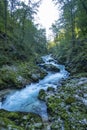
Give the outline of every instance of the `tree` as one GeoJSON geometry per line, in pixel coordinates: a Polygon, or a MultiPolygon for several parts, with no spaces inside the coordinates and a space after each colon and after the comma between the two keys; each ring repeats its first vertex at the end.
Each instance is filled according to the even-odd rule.
{"type": "Polygon", "coordinates": [[[0,34],[4,29],[4,2],[2,1],[0,1],[0,34]]]}
{"type": "MultiPolygon", "coordinates": [[[[17,46],[14,48],[18,48],[20,49],[24,52],[26,52],[26,55],[30,55],[31,52],[38,53],[42,53],[42,47],[44,51],[45,49],[46,51],[46,37],[45,30],[43,28],[41,29],[40,30],[36,24],[35,26],[34,19],[35,21],[34,17],[37,13],[38,8],[41,1],[42,0],[37,0],[37,2],[36,2],[29,0],[29,2],[27,6],[26,3],[22,2],[21,2],[18,0],[3,0],[5,1],[0,1],[1,4],[0,5],[1,12],[0,15],[0,36],[2,33],[2,31],[5,35],[5,41],[6,43],[8,38],[8,45],[5,47],[8,48],[7,46],[12,44],[12,46],[17,46]]],[[[8,50],[10,49],[6,49],[6,51],[8,54],[8,50]]]]}
{"type": "Polygon", "coordinates": [[[4,17],[5,15],[4,20],[5,32],[5,41],[7,44],[7,0],[4,0],[4,5],[5,9],[4,7],[5,11],[4,9],[5,14],[4,17]]]}

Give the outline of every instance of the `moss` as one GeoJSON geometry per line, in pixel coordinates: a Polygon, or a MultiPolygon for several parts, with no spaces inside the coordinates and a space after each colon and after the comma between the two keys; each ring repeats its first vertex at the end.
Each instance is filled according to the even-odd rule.
{"type": "Polygon", "coordinates": [[[8,119],[4,117],[5,118],[0,117],[0,129],[2,130],[3,129],[8,130],[6,129],[11,129],[14,130],[12,129],[20,130],[18,129],[23,130],[25,129],[17,125],[15,125],[15,123],[8,119]]]}
{"type": "Polygon", "coordinates": [[[47,92],[56,90],[52,87],[48,87],[47,90],[47,92]]]}
{"type": "Polygon", "coordinates": [[[54,122],[51,126],[51,130],[61,130],[61,127],[59,127],[59,124],[55,123],[54,122]]]}
{"type": "MultiPolygon", "coordinates": [[[[82,130],[86,129],[87,125],[87,108],[83,101],[80,99],[86,99],[86,97],[84,96],[87,92],[87,84],[86,80],[87,81],[86,77],[82,78],[72,77],[74,78],[71,78],[67,81],[59,88],[58,89],[58,90],[54,96],[48,96],[47,101],[47,106],[48,112],[50,116],[50,120],[52,124],[51,127],[52,129],[56,129],[56,127],[57,125],[58,127],[59,121],[58,123],[58,117],[61,121],[62,119],[62,124],[65,130],[77,130],[81,129],[82,130]],[[82,95],[80,93],[80,92],[83,93],[83,98],[82,95]],[[79,84],[81,81],[82,85],[79,84]],[[54,121],[56,121],[57,119],[57,122],[54,121]]],[[[60,128],[57,128],[59,130],[63,129],[59,127],[60,128]]]]}
{"type": "Polygon", "coordinates": [[[0,55],[0,66],[7,64],[11,63],[10,62],[9,58],[4,55],[0,55]]]}
{"type": "Polygon", "coordinates": [[[9,129],[8,128],[8,126],[11,126],[11,128],[14,128],[18,130],[25,130],[26,128],[26,130],[34,128],[35,130],[40,129],[43,127],[42,118],[41,120],[40,116],[37,115],[32,113],[27,113],[13,112],[9,112],[1,110],[0,111],[0,127],[3,128],[9,129]]]}
{"type": "Polygon", "coordinates": [[[78,73],[74,75],[76,78],[87,77],[87,72],[82,72],[84,73],[79,72],[81,73],[78,73]]]}
{"type": "Polygon", "coordinates": [[[65,101],[66,104],[71,104],[75,102],[76,102],[76,101],[75,97],[68,97],[65,101]]]}
{"type": "Polygon", "coordinates": [[[72,128],[69,120],[64,122],[64,126],[65,130],[73,130],[73,128],[72,128]]]}
{"type": "Polygon", "coordinates": [[[66,110],[65,113],[63,110],[60,115],[61,119],[65,120],[69,120],[69,116],[66,110]]]}
{"type": "Polygon", "coordinates": [[[43,68],[49,71],[58,72],[60,71],[60,69],[55,66],[54,66],[51,64],[47,65],[49,64],[46,64],[42,67],[45,67],[43,68]]]}
{"type": "Polygon", "coordinates": [[[52,96],[48,99],[47,104],[47,110],[49,114],[54,115],[54,113],[57,117],[58,113],[59,109],[60,111],[59,107],[62,102],[62,99],[52,96]]]}
{"type": "Polygon", "coordinates": [[[38,95],[38,99],[45,101],[46,94],[45,90],[41,89],[38,95]]]}
{"type": "Polygon", "coordinates": [[[43,79],[47,74],[47,72],[43,70],[40,70],[40,79],[43,79]]]}
{"type": "Polygon", "coordinates": [[[33,62],[29,61],[31,62],[22,63],[18,64],[15,66],[11,66],[7,65],[3,66],[0,70],[0,89],[9,88],[13,88],[11,87],[16,88],[23,88],[26,84],[30,84],[31,82],[38,81],[39,81],[39,79],[43,78],[46,74],[46,72],[42,71],[40,68],[33,64],[35,63],[33,62]],[[32,75],[36,75],[37,76],[36,80],[34,79],[36,78],[32,78],[32,75]],[[38,75],[40,76],[38,78],[37,74],[38,75]]]}

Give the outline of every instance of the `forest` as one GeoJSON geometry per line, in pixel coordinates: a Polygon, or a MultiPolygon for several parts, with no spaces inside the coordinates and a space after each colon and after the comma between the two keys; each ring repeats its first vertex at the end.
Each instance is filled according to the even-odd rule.
{"type": "Polygon", "coordinates": [[[81,74],[81,70],[83,72],[87,72],[87,57],[86,53],[87,49],[87,15],[87,5],[86,7],[87,1],[79,0],[54,0],[55,4],[59,3],[58,7],[59,5],[60,10],[62,10],[62,12],[59,20],[55,22],[56,23],[52,25],[52,30],[54,33],[55,37],[53,42],[51,42],[51,47],[50,44],[48,46],[51,48],[53,49],[49,51],[53,51],[53,53],[57,56],[59,61],[66,63],[69,67],[69,68],[73,73],[80,72],[81,74]]]}
{"type": "MultiPolygon", "coordinates": [[[[87,130],[87,0],[52,0],[53,4],[60,10],[60,17],[52,25],[50,29],[53,33],[55,39],[51,41],[47,39],[46,34],[46,29],[35,23],[35,16],[37,15],[38,9],[41,4],[42,0],[28,0],[28,4],[19,0],[0,0],[0,129],[3,130],[87,130]],[[45,114],[46,113],[48,114],[43,119],[43,113],[41,116],[40,110],[37,111],[38,108],[35,106],[36,104],[28,106],[29,110],[15,109],[6,109],[6,107],[13,102],[14,105],[14,99],[10,100],[10,103],[8,101],[11,97],[12,93],[14,96],[16,92],[21,92],[26,90],[27,86],[31,87],[28,95],[31,94],[31,88],[33,94],[35,89],[38,89],[38,86],[42,87],[38,91],[34,100],[38,102],[37,106],[44,106],[41,108],[46,108],[45,114]],[[31,106],[32,111],[29,111],[31,106]],[[52,76],[53,78],[49,78],[52,76]],[[50,84],[48,81],[50,80],[50,84]],[[34,89],[32,89],[34,85],[34,89]],[[46,88],[45,90],[44,85],[46,88]]],[[[25,96],[20,93],[18,94],[19,98],[23,100],[27,97],[27,90],[25,96]]],[[[18,98],[19,103],[16,100],[17,106],[21,102],[18,98]]],[[[33,101],[32,97],[27,100],[33,101]]]]}

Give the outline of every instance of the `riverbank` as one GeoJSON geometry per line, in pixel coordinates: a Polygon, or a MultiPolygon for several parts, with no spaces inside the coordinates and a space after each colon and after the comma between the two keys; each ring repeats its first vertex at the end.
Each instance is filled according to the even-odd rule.
{"type": "Polygon", "coordinates": [[[26,86],[24,85],[30,84],[30,83],[39,81],[39,79],[42,79],[46,74],[46,72],[45,71],[40,69],[37,65],[30,61],[31,62],[26,62],[15,65],[10,65],[12,66],[6,65],[2,66],[0,69],[0,75],[1,73],[0,78],[0,90],[6,89],[9,88],[21,89],[22,88],[26,86]]]}
{"type": "Polygon", "coordinates": [[[54,130],[59,130],[63,128],[65,130],[86,130],[87,126],[87,78],[85,77],[75,78],[74,76],[74,78],[66,80],[61,87],[57,89],[57,91],[53,94],[52,95],[49,93],[46,99],[46,102],[48,107],[49,119],[51,123],[51,129],[54,130]]]}

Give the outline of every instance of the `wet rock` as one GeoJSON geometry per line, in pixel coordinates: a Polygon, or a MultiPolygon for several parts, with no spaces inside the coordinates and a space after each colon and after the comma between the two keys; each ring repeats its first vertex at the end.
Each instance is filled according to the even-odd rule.
{"type": "Polygon", "coordinates": [[[5,90],[1,90],[0,93],[0,101],[4,101],[6,95],[15,90],[7,89],[3,89],[5,90]]]}
{"type": "Polygon", "coordinates": [[[31,78],[33,82],[35,82],[39,81],[39,80],[44,78],[47,74],[47,72],[43,70],[39,70],[37,73],[33,73],[30,77],[31,78]]]}
{"type": "Polygon", "coordinates": [[[36,129],[41,129],[43,126],[43,124],[41,123],[35,123],[34,126],[36,129]]]}
{"type": "Polygon", "coordinates": [[[41,89],[38,95],[38,99],[45,101],[46,94],[45,90],[41,89]]]}
{"type": "Polygon", "coordinates": [[[45,69],[48,71],[59,72],[61,70],[59,68],[51,64],[44,64],[43,67],[45,69]]]}
{"type": "Polygon", "coordinates": [[[40,74],[32,74],[31,77],[32,80],[36,82],[40,79],[40,74]]]}
{"type": "Polygon", "coordinates": [[[52,87],[48,87],[47,90],[47,92],[51,91],[54,92],[55,90],[56,89],[52,87]]]}

